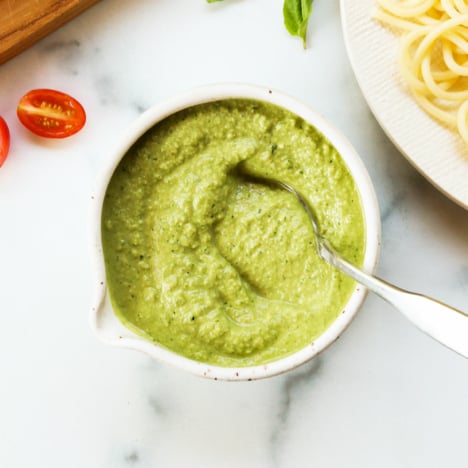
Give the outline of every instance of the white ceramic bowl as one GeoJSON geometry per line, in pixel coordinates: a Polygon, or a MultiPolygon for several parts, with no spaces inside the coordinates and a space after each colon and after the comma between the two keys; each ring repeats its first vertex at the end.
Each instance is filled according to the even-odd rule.
{"type": "Polygon", "coordinates": [[[267,88],[244,84],[218,84],[198,88],[157,105],[145,112],[129,129],[114,149],[108,165],[102,172],[96,192],[93,197],[93,243],[96,277],[95,281],[96,295],[91,312],[91,325],[98,337],[107,344],[142,351],[154,358],[199,375],[217,380],[253,380],[276,375],[297,367],[317,355],[335,341],[346,329],[363,303],[367,292],[364,287],[357,285],[344,310],[324,333],[312,343],[296,353],[267,364],[249,367],[234,368],[218,367],[189,359],[143,339],[122,325],[113,311],[106,285],[105,269],[101,241],[101,213],[104,196],[109,182],[116,167],[133,143],[150,128],[173,113],[198,104],[230,98],[250,98],[275,104],[293,112],[314,126],[333,144],[344,160],[353,176],[360,194],[365,217],[366,241],[366,249],[363,268],[367,273],[373,273],[376,268],[380,243],[380,217],[377,201],[371,180],[361,160],[348,141],[329,123],[321,116],[300,102],[280,92],[267,88]]]}

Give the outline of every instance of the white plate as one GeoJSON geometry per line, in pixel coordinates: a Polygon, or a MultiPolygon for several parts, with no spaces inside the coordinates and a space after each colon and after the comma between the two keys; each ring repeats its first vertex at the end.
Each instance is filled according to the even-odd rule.
{"type": "Polygon", "coordinates": [[[446,128],[435,121],[424,112],[407,92],[400,76],[397,60],[399,37],[383,27],[370,17],[376,4],[375,0],[340,0],[342,27],[349,58],[359,85],[370,108],[380,125],[387,135],[418,171],[426,177],[430,182],[451,199],[468,210],[468,147],[457,133],[446,128]]]}

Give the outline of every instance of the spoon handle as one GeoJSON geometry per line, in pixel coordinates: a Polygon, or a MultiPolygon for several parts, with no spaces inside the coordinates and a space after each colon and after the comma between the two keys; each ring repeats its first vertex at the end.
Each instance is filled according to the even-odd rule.
{"type": "Polygon", "coordinates": [[[468,358],[468,315],[461,311],[424,295],[414,293],[401,289],[378,278],[368,275],[343,259],[335,252],[330,252],[330,246],[321,249],[322,256],[331,264],[344,273],[348,275],[384,299],[398,310],[424,332],[447,347],[468,358]]]}

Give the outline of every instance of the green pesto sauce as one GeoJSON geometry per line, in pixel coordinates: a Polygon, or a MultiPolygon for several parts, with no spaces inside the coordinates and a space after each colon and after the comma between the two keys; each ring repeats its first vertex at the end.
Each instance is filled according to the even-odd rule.
{"type": "Polygon", "coordinates": [[[318,258],[313,231],[305,213],[293,196],[283,190],[246,182],[234,169],[241,162],[249,173],[279,178],[299,189],[315,209],[323,232],[342,255],[357,266],[362,264],[365,246],[364,220],[359,195],[349,172],[337,151],[316,129],[292,113],[276,106],[251,100],[231,99],[200,105],[177,113],[154,126],[128,151],[113,175],[105,197],[102,219],[102,237],[109,290],[115,313],[126,326],[148,339],[186,357],[221,366],[247,366],[267,363],[297,351],[315,340],[339,315],[354,289],[354,282],[318,258]]]}

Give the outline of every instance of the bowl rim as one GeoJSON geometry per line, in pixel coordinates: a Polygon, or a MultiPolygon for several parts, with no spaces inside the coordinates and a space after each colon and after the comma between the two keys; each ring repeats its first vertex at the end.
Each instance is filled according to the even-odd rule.
{"type": "Polygon", "coordinates": [[[367,289],[358,283],[344,309],[329,327],[318,338],[295,353],[268,363],[254,366],[233,368],[212,365],[187,358],[143,338],[122,325],[112,309],[106,284],[106,277],[101,238],[101,221],[103,200],[109,182],[120,161],[133,144],[149,129],[169,116],[179,111],[199,104],[235,98],[257,100],[277,105],[294,113],[312,125],[329,140],[339,153],[352,174],[360,196],[365,220],[366,242],[363,270],[371,274],[375,272],[380,252],[381,228],[379,207],[373,184],[363,162],[353,147],[340,131],[321,115],[307,105],[285,93],[272,88],[244,83],[222,83],[202,86],[184,92],[151,107],[133,122],[118,140],[97,179],[91,200],[92,258],[94,262],[94,284],[96,288],[90,311],[90,326],[95,334],[100,340],[109,345],[142,351],[151,357],[197,375],[217,380],[240,381],[260,379],[280,374],[298,367],[316,356],[334,343],[349,326],[366,298],[367,289]]]}

